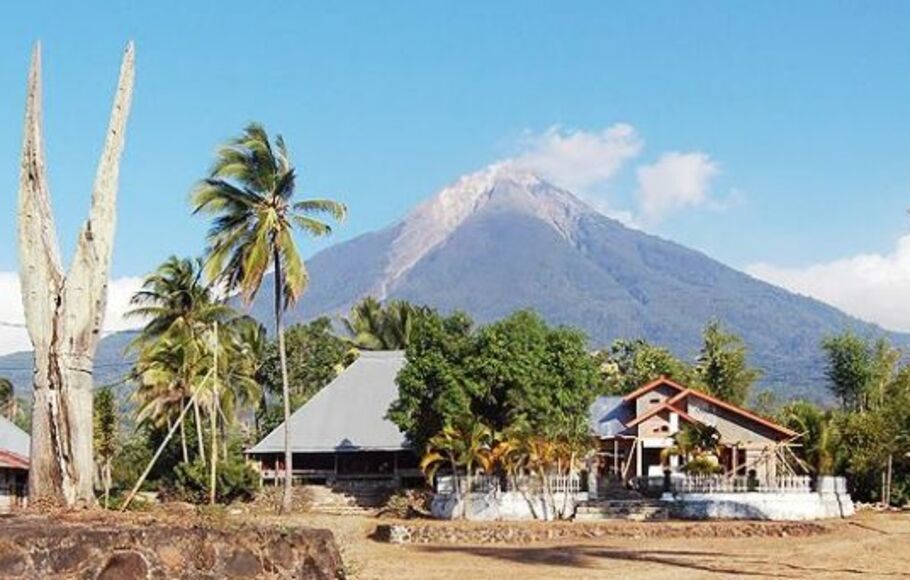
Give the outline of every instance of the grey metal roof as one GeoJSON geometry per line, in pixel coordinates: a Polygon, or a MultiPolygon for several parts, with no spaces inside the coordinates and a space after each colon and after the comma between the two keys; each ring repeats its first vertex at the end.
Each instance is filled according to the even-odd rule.
{"type": "Polygon", "coordinates": [[[30,438],[28,434],[4,417],[0,416],[0,450],[13,452],[24,457],[28,458],[30,454],[30,438]]]}
{"type": "MultiPolygon", "coordinates": [[[[404,434],[385,416],[391,403],[398,398],[398,389],[394,379],[405,363],[404,352],[400,351],[362,352],[357,360],[290,417],[291,447],[294,452],[323,452],[369,450],[395,450],[407,448],[404,434]]],[[[247,452],[254,454],[282,452],[284,448],[284,422],[247,452]]]]}
{"type": "Polygon", "coordinates": [[[590,419],[592,429],[596,436],[603,437],[611,437],[620,434],[626,429],[625,424],[635,416],[631,405],[626,403],[622,396],[601,396],[596,399],[590,409],[590,419]]]}

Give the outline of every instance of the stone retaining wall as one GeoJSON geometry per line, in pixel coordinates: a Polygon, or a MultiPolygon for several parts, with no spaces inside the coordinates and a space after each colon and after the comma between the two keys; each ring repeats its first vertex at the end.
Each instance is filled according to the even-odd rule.
{"type": "Polygon", "coordinates": [[[806,493],[705,493],[665,494],[663,498],[668,506],[672,517],[683,519],[738,519],[788,521],[801,520],[812,520],[849,517],[854,514],[854,506],[849,494],[845,492],[826,491],[806,493]]]}
{"type": "Polygon", "coordinates": [[[49,578],[115,580],[164,579],[295,578],[330,580],[344,578],[341,558],[331,531],[304,529],[283,530],[253,527],[222,528],[165,521],[125,519],[121,521],[109,518],[97,521],[68,521],[46,516],[22,516],[4,517],[0,522],[0,578],[39,579],[49,578]]]}
{"type": "Polygon", "coordinates": [[[378,540],[398,544],[522,544],[569,539],[586,539],[606,537],[642,538],[649,537],[690,538],[765,537],[802,537],[824,533],[828,529],[822,524],[803,522],[688,522],[653,523],[611,522],[588,523],[570,522],[527,523],[511,524],[500,522],[477,523],[473,522],[443,522],[419,521],[378,525],[373,537],[378,540]]]}
{"type": "Polygon", "coordinates": [[[504,521],[551,520],[556,518],[556,512],[560,512],[565,508],[567,514],[574,514],[577,503],[588,499],[588,494],[584,492],[575,493],[566,498],[564,493],[553,493],[552,506],[549,501],[545,501],[543,496],[516,492],[497,492],[465,494],[461,499],[453,494],[435,494],[432,500],[431,512],[434,517],[449,520],[459,518],[476,521],[504,521]]]}

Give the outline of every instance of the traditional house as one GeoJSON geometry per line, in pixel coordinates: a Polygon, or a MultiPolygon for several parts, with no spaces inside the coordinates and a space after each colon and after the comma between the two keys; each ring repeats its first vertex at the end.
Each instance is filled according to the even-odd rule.
{"type": "Polygon", "coordinates": [[[5,513],[24,506],[27,498],[30,436],[4,417],[0,417],[0,513],[5,513]]]}
{"type": "MultiPolygon", "coordinates": [[[[293,456],[292,476],[296,482],[331,483],[346,481],[369,481],[397,485],[423,481],[417,458],[408,445],[404,434],[385,415],[399,394],[395,379],[405,362],[404,353],[400,351],[362,352],[358,359],[290,417],[290,439],[293,456]]],[[[283,423],[247,452],[250,457],[259,461],[263,480],[268,483],[285,477],[284,452],[284,427],[283,423]]]]}
{"type": "MultiPolygon", "coordinates": [[[[602,482],[619,480],[624,483],[643,477],[663,477],[662,451],[675,444],[673,437],[685,423],[712,425],[719,431],[722,447],[720,462],[725,474],[747,476],[751,470],[758,479],[773,480],[783,462],[782,452],[798,434],[741,408],[662,377],[623,397],[599,397],[590,409],[591,431],[600,443],[594,478],[602,482]]],[[[388,408],[398,398],[396,376],[405,363],[404,352],[363,352],[356,361],[291,416],[290,437],[293,459],[292,477],[299,482],[332,483],[347,481],[371,481],[394,485],[423,482],[418,459],[409,446],[403,433],[387,417],[388,408]]],[[[287,472],[283,463],[284,430],[283,423],[247,452],[259,464],[263,482],[282,480],[287,472]]],[[[669,462],[672,469],[679,468],[679,458],[670,456],[669,462]]]]}
{"type": "MultiPolygon", "coordinates": [[[[795,432],[739,407],[662,377],[623,397],[599,397],[591,409],[592,428],[600,443],[598,468],[600,477],[626,482],[633,478],[662,476],[665,468],[660,453],[675,444],[673,437],[684,423],[710,425],[718,430],[721,446],[720,465],[726,475],[753,476],[760,480],[772,480],[786,462],[787,447],[799,436],[795,432]]],[[[668,463],[672,470],[678,469],[679,457],[671,456],[668,463]]]]}

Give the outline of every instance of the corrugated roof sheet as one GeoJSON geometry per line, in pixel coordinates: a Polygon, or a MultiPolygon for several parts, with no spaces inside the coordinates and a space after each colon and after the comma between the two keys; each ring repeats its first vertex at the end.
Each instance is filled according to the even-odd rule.
{"type": "Polygon", "coordinates": [[[30,453],[30,438],[28,434],[4,417],[0,416],[0,450],[10,452],[26,458],[28,458],[30,453]]]}
{"type": "MultiPolygon", "coordinates": [[[[363,352],[356,361],[294,413],[290,418],[291,446],[294,452],[323,452],[369,450],[395,450],[407,448],[405,436],[385,415],[398,394],[395,378],[405,363],[404,353],[400,351],[363,352]]],[[[284,423],[247,452],[254,454],[284,452],[284,423]]]]}
{"type": "Polygon", "coordinates": [[[634,417],[634,406],[627,403],[622,396],[601,396],[596,399],[590,409],[590,419],[592,429],[596,436],[603,437],[611,437],[620,434],[626,429],[625,424],[634,417]]]}

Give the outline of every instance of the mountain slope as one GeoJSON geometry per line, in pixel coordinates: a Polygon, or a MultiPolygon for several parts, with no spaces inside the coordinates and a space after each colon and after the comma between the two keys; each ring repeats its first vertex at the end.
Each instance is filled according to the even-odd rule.
{"type": "MultiPolygon", "coordinates": [[[[319,315],[340,315],[363,296],[406,299],[449,311],[461,308],[480,322],[490,321],[522,308],[536,308],[549,322],[576,326],[587,331],[593,348],[604,345],[616,338],[643,338],[672,349],[677,355],[691,359],[700,345],[702,327],[714,317],[745,338],[753,363],[764,369],[763,383],[785,397],[805,396],[826,400],[820,344],[823,337],[850,327],[865,333],[884,333],[879,328],[859,321],[827,305],[755,279],[686,247],[627,227],[593,210],[571,194],[531,175],[500,165],[466,176],[418,206],[401,221],[389,227],[328,248],[307,261],[311,281],[306,295],[288,316],[289,322],[307,320],[319,315]]],[[[99,349],[97,383],[112,382],[126,370],[121,351],[127,339],[120,335],[104,338],[99,349]]],[[[30,381],[30,353],[0,357],[0,375],[13,374],[18,386],[30,381]],[[4,373],[3,367],[17,369],[15,373],[4,373]]],[[[272,281],[269,276],[252,308],[252,314],[267,324],[272,318],[272,281]]],[[[889,335],[901,345],[910,344],[907,335],[889,335]]]]}
{"type": "MultiPolygon", "coordinates": [[[[501,317],[520,308],[535,308],[550,322],[578,326],[589,334],[593,346],[601,346],[616,338],[642,338],[671,348],[680,356],[691,358],[699,347],[701,329],[710,318],[718,318],[747,341],[753,362],[765,371],[763,383],[783,395],[826,399],[819,343],[824,336],[850,327],[867,333],[883,333],[877,327],[857,320],[821,302],[792,293],[753,278],[683,246],[624,226],[592,209],[570,194],[536,177],[499,166],[465,177],[419,206],[398,224],[332,247],[314,256],[307,264],[312,278],[309,290],[290,317],[292,321],[341,313],[368,293],[381,298],[402,298],[448,310],[463,309],[481,323],[501,317]]],[[[266,287],[254,307],[254,315],[268,321],[271,287],[266,287]]],[[[908,343],[904,335],[892,335],[899,343],[908,343]]]]}

